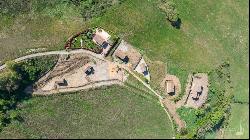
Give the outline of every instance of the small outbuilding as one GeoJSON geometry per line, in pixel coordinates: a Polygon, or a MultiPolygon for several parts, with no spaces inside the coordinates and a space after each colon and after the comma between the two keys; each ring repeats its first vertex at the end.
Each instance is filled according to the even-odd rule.
{"type": "Polygon", "coordinates": [[[170,95],[174,95],[175,93],[175,86],[172,80],[168,80],[165,82],[166,92],[170,95]]]}

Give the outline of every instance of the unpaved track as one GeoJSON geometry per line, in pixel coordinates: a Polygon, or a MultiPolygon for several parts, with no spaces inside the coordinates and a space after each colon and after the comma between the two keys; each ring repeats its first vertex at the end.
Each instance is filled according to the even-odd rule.
{"type": "MultiPolygon", "coordinates": [[[[65,51],[66,50],[58,51],[53,51],[40,53],[36,53],[34,54],[28,55],[21,57],[18,58],[12,61],[17,62],[24,61],[24,60],[33,58],[41,56],[56,55],[65,55],[72,54],[85,53],[93,56],[99,59],[104,60],[105,60],[101,54],[97,54],[87,50],[81,49],[77,49],[79,50],[65,51]]],[[[6,64],[5,64],[1,66],[0,65],[0,70],[3,70],[6,66],[6,64]]]]}

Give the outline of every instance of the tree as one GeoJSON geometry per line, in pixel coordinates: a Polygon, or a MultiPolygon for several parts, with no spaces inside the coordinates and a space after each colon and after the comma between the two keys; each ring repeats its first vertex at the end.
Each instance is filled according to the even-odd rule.
{"type": "Polygon", "coordinates": [[[20,84],[18,84],[21,79],[21,75],[16,72],[16,66],[14,62],[13,62],[10,61],[6,63],[7,67],[6,71],[4,71],[4,72],[0,74],[0,90],[4,91],[8,91],[9,94],[17,89],[18,89],[19,85],[20,84]]]}
{"type": "Polygon", "coordinates": [[[182,22],[180,18],[179,19],[179,15],[174,2],[173,2],[169,0],[161,0],[161,2],[159,6],[160,9],[165,13],[166,17],[166,19],[170,22],[172,26],[178,29],[180,29],[181,24],[182,22]]]}
{"type": "Polygon", "coordinates": [[[174,7],[176,7],[174,2],[170,1],[162,0],[162,2],[159,7],[165,14],[168,21],[173,22],[177,21],[178,19],[178,12],[176,8],[174,7]]]}

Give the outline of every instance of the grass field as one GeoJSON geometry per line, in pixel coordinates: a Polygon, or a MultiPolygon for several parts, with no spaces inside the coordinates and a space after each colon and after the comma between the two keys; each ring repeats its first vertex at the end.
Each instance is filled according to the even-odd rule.
{"type": "Polygon", "coordinates": [[[171,124],[166,114],[161,106],[156,101],[150,100],[140,95],[145,93],[133,89],[133,90],[117,86],[104,89],[93,90],[86,92],[80,92],[73,94],[69,94],[57,96],[41,97],[35,97],[22,103],[20,106],[21,110],[21,115],[24,119],[24,123],[14,122],[3,130],[0,136],[2,138],[172,138],[173,134],[171,124]]]}
{"type": "MultiPolygon", "coordinates": [[[[195,0],[175,1],[177,8],[179,11],[182,22],[181,29],[179,30],[173,28],[167,23],[163,14],[156,7],[156,1],[148,1],[142,2],[139,0],[129,0],[120,6],[112,9],[104,16],[95,20],[92,25],[100,25],[104,28],[111,30],[128,40],[133,45],[144,52],[151,60],[159,60],[164,62],[168,66],[167,69],[171,74],[176,74],[181,80],[182,86],[186,80],[182,80],[189,72],[206,72],[213,69],[224,61],[228,60],[231,65],[231,75],[235,99],[246,102],[249,102],[249,77],[249,62],[248,64],[249,42],[248,36],[249,31],[248,27],[249,21],[248,17],[249,15],[248,8],[249,4],[247,0],[230,0],[226,1],[208,0],[195,0]]],[[[239,122],[240,120],[232,118],[229,127],[235,122],[239,122]]],[[[233,113],[237,113],[239,106],[231,108],[233,113]]],[[[244,117],[249,118],[249,116],[245,116],[244,117]]]]}
{"type": "MultiPolygon", "coordinates": [[[[57,46],[62,44],[62,40],[73,32],[78,31],[82,28],[90,26],[100,26],[109,31],[122,37],[136,47],[152,61],[162,61],[161,64],[166,66],[166,71],[179,77],[183,87],[189,72],[208,72],[226,60],[230,61],[230,66],[234,97],[236,100],[249,103],[249,54],[249,30],[248,26],[249,22],[249,2],[245,0],[185,0],[181,1],[175,0],[176,5],[182,21],[181,30],[175,29],[166,21],[164,14],[157,8],[157,1],[151,0],[146,1],[136,0],[128,0],[120,5],[115,6],[108,10],[104,16],[95,18],[88,23],[80,21],[76,13],[75,21],[64,17],[64,20],[55,20],[53,17],[39,24],[39,20],[30,15],[31,21],[35,23],[23,28],[16,20],[11,28],[5,29],[1,29],[1,33],[0,46],[11,45],[8,47],[0,47],[1,56],[0,60],[9,58],[9,56],[17,56],[16,45],[20,48],[31,47],[42,47],[57,46]],[[24,33],[29,29],[27,33],[35,31],[45,33],[40,36],[48,39],[45,44],[40,37],[35,41],[36,35],[26,42],[27,36],[19,35],[19,40],[15,33],[22,29],[24,33]],[[33,40],[33,44],[28,41],[33,40]],[[15,41],[12,39],[18,39],[15,41]]],[[[240,120],[236,116],[242,112],[248,112],[249,105],[236,105],[232,106],[232,116],[229,123],[229,128],[233,128],[235,124],[239,124],[240,120]]],[[[232,138],[246,138],[249,133],[248,130],[249,126],[245,123],[247,125],[242,125],[245,131],[243,135],[238,136],[233,133],[227,134],[232,138]]],[[[162,76],[152,71],[152,79],[157,79],[162,76]]],[[[244,120],[249,119],[249,114],[243,114],[244,120]]],[[[26,20],[21,15],[20,20],[26,20]]],[[[160,68],[162,74],[164,74],[160,68]]]]}
{"type": "Polygon", "coordinates": [[[228,128],[224,130],[224,138],[228,138],[226,139],[233,138],[249,138],[249,104],[232,104],[232,115],[229,126],[228,128]]]}
{"type": "MultiPolygon", "coordinates": [[[[72,13],[72,16],[68,15],[64,18],[52,17],[44,13],[35,13],[18,15],[13,19],[8,19],[12,21],[9,26],[6,25],[6,21],[2,20],[0,22],[1,25],[5,25],[0,28],[0,61],[11,59],[26,54],[27,50],[30,49],[40,48],[44,48],[48,50],[63,49],[64,44],[68,37],[76,32],[77,32],[84,28],[82,19],[77,15],[72,13]]],[[[69,9],[66,10],[69,11],[69,9]]]]}

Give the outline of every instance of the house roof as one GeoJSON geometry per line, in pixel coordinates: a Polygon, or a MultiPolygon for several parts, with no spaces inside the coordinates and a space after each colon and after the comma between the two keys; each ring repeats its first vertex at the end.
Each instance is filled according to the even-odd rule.
{"type": "Polygon", "coordinates": [[[166,87],[167,93],[171,93],[175,92],[175,86],[172,80],[168,81],[166,81],[166,87]]]}
{"type": "Polygon", "coordinates": [[[102,29],[96,29],[96,33],[94,34],[97,34],[101,36],[101,37],[107,41],[110,37],[110,36],[107,32],[102,29]]]}
{"type": "Polygon", "coordinates": [[[93,39],[93,40],[96,44],[100,45],[104,44],[102,43],[105,42],[105,39],[101,36],[98,34],[94,34],[93,39]]]}
{"type": "Polygon", "coordinates": [[[147,65],[145,63],[141,63],[140,66],[142,72],[147,71],[147,65]]]}
{"type": "Polygon", "coordinates": [[[108,41],[110,37],[110,35],[102,29],[96,29],[96,31],[93,36],[93,40],[96,44],[101,45],[105,42],[103,41],[108,41]]]}

